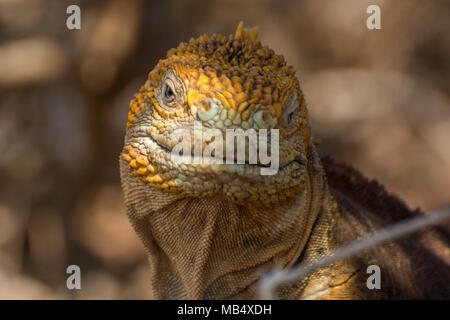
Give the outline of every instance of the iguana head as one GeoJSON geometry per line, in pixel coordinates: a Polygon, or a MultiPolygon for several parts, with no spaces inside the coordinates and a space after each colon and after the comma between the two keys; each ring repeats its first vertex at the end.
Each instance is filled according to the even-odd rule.
{"type": "MultiPolygon", "coordinates": [[[[287,201],[304,190],[307,179],[308,158],[312,145],[306,107],[293,67],[287,65],[283,57],[257,41],[257,29],[244,29],[241,22],[234,35],[225,36],[219,35],[201,36],[170,50],[149,74],[148,79],[131,102],[127,125],[127,132],[122,157],[130,175],[152,188],[167,192],[193,197],[217,195],[227,197],[238,203],[271,206],[287,201]],[[227,130],[242,129],[245,133],[253,129],[259,139],[260,133],[267,136],[266,147],[258,140],[255,150],[249,147],[250,137],[245,138],[245,163],[226,163],[227,130]],[[196,149],[223,160],[223,164],[194,160],[178,163],[170,156],[181,141],[180,136],[175,134],[181,130],[189,133],[192,155],[196,149]],[[261,174],[261,169],[271,166],[259,156],[262,147],[272,152],[276,134],[278,151],[277,169],[274,174],[261,174]],[[200,126],[200,133],[213,132],[215,143],[222,139],[223,153],[211,152],[211,136],[203,135],[201,143],[194,147],[194,125],[200,126]],[[256,151],[257,155],[251,160],[251,153],[256,151]]],[[[233,155],[237,154],[239,139],[233,139],[233,155]]]]}

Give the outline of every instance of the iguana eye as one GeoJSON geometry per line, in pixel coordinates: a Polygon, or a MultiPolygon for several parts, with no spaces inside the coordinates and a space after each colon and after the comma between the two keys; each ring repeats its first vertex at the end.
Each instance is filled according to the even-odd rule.
{"type": "Polygon", "coordinates": [[[183,105],[185,98],[185,91],[184,86],[182,82],[178,77],[174,71],[169,69],[163,77],[161,87],[157,91],[157,97],[160,105],[167,109],[171,109],[180,107],[183,105]]]}
{"type": "Polygon", "coordinates": [[[163,87],[163,96],[166,103],[170,103],[171,102],[175,99],[176,95],[173,87],[173,83],[171,80],[167,79],[164,84],[163,87]]]}
{"type": "Polygon", "coordinates": [[[294,92],[289,98],[281,116],[280,122],[284,129],[288,132],[292,131],[296,126],[298,122],[298,107],[299,105],[297,97],[298,97],[297,92],[294,92]]]}

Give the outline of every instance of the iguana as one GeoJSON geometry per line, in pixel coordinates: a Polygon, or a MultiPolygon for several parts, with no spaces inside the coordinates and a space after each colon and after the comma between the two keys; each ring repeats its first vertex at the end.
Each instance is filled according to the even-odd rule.
{"type": "MultiPolygon", "coordinates": [[[[258,30],[239,25],[234,35],[203,35],[168,51],[166,58],[159,61],[130,103],[124,148],[120,157],[120,174],[129,218],[145,246],[149,257],[152,290],[156,299],[258,299],[257,283],[265,272],[276,267],[289,268],[300,263],[316,261],[352,240],[402,219],[422,214],[419,210],[410,211],[401,200],[389,194],[377,182],[367,180],[357,171],[328,157],[320,159],[311,131],[305,99],[294,71],[281,56],[257,41],[258,30]],[[258,157],[256,164],[246,158],[244,163],[177,163],[170,155],[180,140],[173,137],[176,129],[185,129],[194,136],[194,123],[202,123],[202,130],[213,129],[225,134],[226,129],[253,129],[259,133],[274,129],[279,131],[279,170],[274,174],[263,175],[261,170],[268,166],[258,157]]],[[[323,268],[296,282],[279,288],[276,294],[283,299],[377,299],[400,298],[450,298],[450,262],[448,229],[436,227],[429,231],[388,244],[368,249],[363,253],[323,268]],[[368,265],[378,265],[381,271],[381,289],[370,290],[366,285],[368,265]]],[[[207,144],[203,143],[200,147],[204,152],[207,144]]]]}

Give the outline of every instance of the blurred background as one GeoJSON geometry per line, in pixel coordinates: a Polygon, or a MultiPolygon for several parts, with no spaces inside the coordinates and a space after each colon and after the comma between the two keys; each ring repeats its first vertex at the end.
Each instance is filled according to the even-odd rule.
{"type": "Polygon", "coordinates": [[[129,101],[146,79],[148,73],[169,48],[204,33],[233,33],[241,20],[248,26],[259,26],[262,43],[283,54],[296,70],[308,103],[314,135],[321,140],[320,153],[332,155],[357,167],[367,176],[379,180],[392,192],[403,198],[411,208],[431,209],[450,203],[450,58],[450,1],[313,0],[303,1],[286,0],[108,1],[0,0],[0,298],[29,298],[144,299],[151,298],[145,253],[126,216],[119,178],[118,156],[122,146],[129,101]],[[71,264],[80,265],[82,272],[82,290],[69,291],[66,287],[66,267],[71,264]],[[81,30],[68,30],[66,9],[71,3],[81,6],[81,30]],[[368,30],[366,9],[371,3],[381,6],[381,30],[368,30]]]}

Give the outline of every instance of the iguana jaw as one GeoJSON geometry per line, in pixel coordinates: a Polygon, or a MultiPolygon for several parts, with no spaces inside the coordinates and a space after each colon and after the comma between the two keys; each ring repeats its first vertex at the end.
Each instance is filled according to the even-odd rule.
{"type": "MultiPolygon", "coordinates": [[[[267,168],[258,164],[194,163],[194,157],[190,162],[182,163],[176,163],[171,158],[171,150],[151,137],[151,129],[147,129],[146,133],[135,134],[127,139],[121,157],[128,163],[130,175],[144,183],[148,187],[189,197],[222,196],[241,204],[257,206],[272,206],[286,202],[302,192],[306,181],[307,159],[299,153],[291,152],[289,161],[273,175],[261,175],[261,169],[267,168]]],[[[204,162],[204,158],[199,160],[204,162]]]]}

